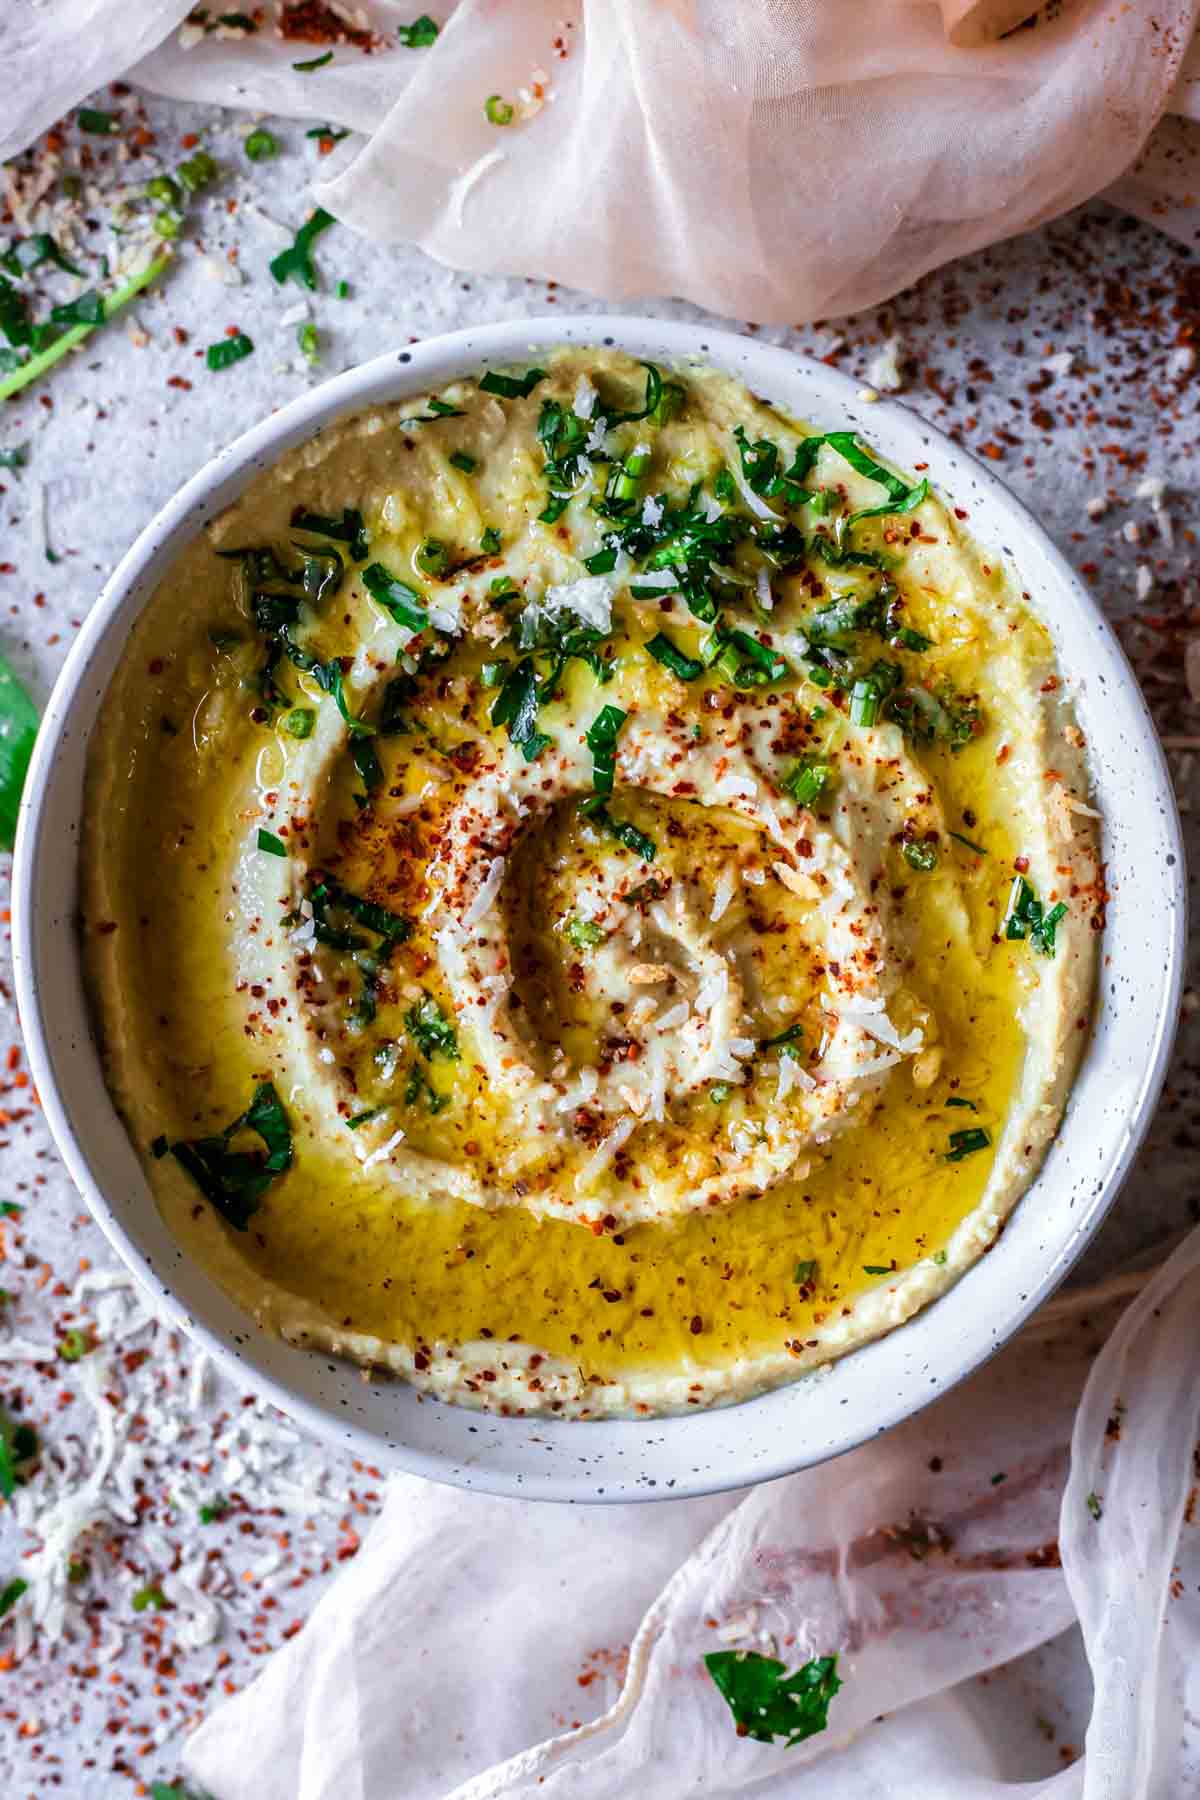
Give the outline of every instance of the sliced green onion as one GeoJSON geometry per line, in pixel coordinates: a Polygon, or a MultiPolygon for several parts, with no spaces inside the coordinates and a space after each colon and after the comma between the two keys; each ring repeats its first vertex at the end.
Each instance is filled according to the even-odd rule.
{"type": "Polygon", "coordinates": [[[914,841],[908,840],[902,846],[902,855],[911,868],[920,872],[932,872],[938,865],[938,852],[935,844],[925,841],[914,841]]]}
{"type": "Polygon", "coordinates": [[[289,855],[287,846],[280,838],[264,828],[259,828],[257,835],[257,848],[261,851],[277,857],[285,858],[289,855]]]}
{"type": "Polygon", "coordinates": [[[297,707],[288,712],[283,721],[284,729],[297,740],[304,740],[311,736],[315,722],[315,713],[311,708],[297,707]]]}
{"type": "Polygon", "coordinates": [[[104,111],[85,107],[78,110],[77,121],[81,130],[92,134],[105,135],[112,134],[116,129],[116,121],[114,115],[104,111]]]}
{"type": "Polygon", "coordinates": [[[256,162],[272,159],[279,154],[279,143],[272,133],[263,128],[257,128],[248,135],[244,142],[245,153],[250,160],[256,162]]]}
{"type": "Polygon", "coordinates": [[[703,662],[687,655],[664,634],[660,632],[647,642],[646,649],[651,656],[681,680],[690,682],[704,673],[705,666],[703,662]]]}
{"type": "Polygon", "coordinates": [[[478,466],[477,460],[466,452],[461,450],[453,451],[448,460],[452,466],[466,474],[472,474],[478,466]]]}
{"type": "Polygon", "coordinates": [[[182,194],[178,184],[168,175],[159,175],[148,181],[145,189],[146,197],[178,208],[182,203],[182,194]]]}
{"type": "Polygon", "coordinates": [[[444,542],[434,537],[424,541],[416,553],[415,562],[422,572],[436,579],[441,579],[446,575],[450,564],[450,551],[444,542]]]}
{"type": "Polygon", "coordinates": [[[180,180],[189,193],[194,193],[209,185],[216,177],[219,171],[217,162],[208,152],[200,150],[178,166],[177,173],[180,180]]]}
{"type": "Polygon", "coordinates": [[[311,320],[300,324],[297,330],[297,345],[309,363],[315,365],[320,359],[318,331],[316,326],[311,320]]]}
{"type": "Polygon", "coordinates": [[[296,72],[311,72],[329,64],[333,59],[333,53],[331,49],[324,54],[314,58],[296,62],[291,65],[296,72]]]}
{"type": "Polygon", "coordinates": [[[514,118],[514,109],[511,103],[505,100],[498,94],[491,94],[485,102],[484,111],[489,122],[495,126],[508,126],[514,118]]]}
{"type": "MultiPolygon", "coordinates": [[[[94,325],[85,323],[74,326],[0,381],[0,402],[38,378],[94,330],[94,325]]],[[[149,264],[121,288],[104,300],[103,321],[111,318],[157,278],[169,264],[170,253],[164,253],[149,264]]]]}
{"type": "Polygon", "coordinates": [[[826,792],[834,777],[832,764],[813,758],[804,758],[799,761],[784,779],[781,786],[801,807],[810,807],[826,792]]]}
{"type": "Polygon", "coordinates": [[[311,253],[311,246],[316,237],[335,222],[331,214],[318,207],[297,232],[293,244],[271,260],[269,267],[271,275],[278,284],[282,285],[293,277],[309,290],[315,290],[317,283],[315,266],[311,253]]]}

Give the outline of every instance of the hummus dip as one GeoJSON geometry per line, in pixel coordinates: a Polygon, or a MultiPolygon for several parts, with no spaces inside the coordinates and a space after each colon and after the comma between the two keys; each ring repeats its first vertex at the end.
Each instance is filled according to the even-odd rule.
{"type": "Polygon", "coordinates": [[[916,472],[893,472],[836,420],[817,433],[703,366],[660,371],[608,350],[571,350],[339,421],[265,472],[181,554],[134,630],[90,749],[82,915],[90,986],[111,1088],[177,1239],[265,1326],[477,1407],[580,1418],[672,1412],[739,1399],[786,1381],[896,1326],[960,1277],[992,1242],[1054,1137],[1087,1028],[1104,894],[1082,739],[1037,608],[916,472]]]}

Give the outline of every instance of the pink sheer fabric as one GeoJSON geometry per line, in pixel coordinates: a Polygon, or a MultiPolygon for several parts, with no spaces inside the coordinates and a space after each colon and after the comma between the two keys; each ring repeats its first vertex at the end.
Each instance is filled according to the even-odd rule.
{"type": "Polygon", "coordinates": [[[313,110],[368,137],[315,198],[370,238],[413,241],[453,267],[549,277],[609,298],[675,294],[737,318],[794,323],[843,314],[885,299],[940,263],[1037,224],[1110,187],[1134,209],[1190,237],[1195,188],[1190,117],[1200,116],[1200,85],[1185,66],[1200,0],[1158,0],[1153,8],[1110,0],[1049,0],[1015,31],[1007,27],[1033,0],[714,0],[465,0],[438,7],[444,26],[434,47],[416,52],[399,44],[394,27],[414,14],[413,0],[375,0],[365,9],[382,42],[370,56],[344,45],[318,79],[292,70],[297,48],[269,29],[237,41],[177,31],[189,0],[10,0],[0,14],[0,55],[14,100],[0,123],[0,155],[12,154],[91,88],[119,74],[162,93],[309,117],[313,110]],[[515,107],[509,126],[489,123],[483,105],[496,92],[515,107]],[[1161,146],[1155,128],[1169,110],[1170,143],[1161,146]]]}

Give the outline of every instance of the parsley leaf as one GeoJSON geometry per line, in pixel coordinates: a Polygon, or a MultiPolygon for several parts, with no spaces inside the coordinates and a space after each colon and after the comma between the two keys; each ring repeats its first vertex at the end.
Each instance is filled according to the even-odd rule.
{"type": "Polygon", "coordinates": [[[456,1061],[460,1056],[456,1028],[433,997],[426,993],[424,998],[412,1007],[405,1016],[405,1027],[421,1054],[428,1060],[439,1054],[456,1061]]]}
{"type": "Polygon", "coordinates": [[[782,1736],[790,1747],[827,1728],[829,1704],[843,1684],[836,1675],[837,1655],[813,1659],[789,1675],[781,1662],[754,1652],[725,1651],[705,1655],[705,1667],[732,1712],[739,1735],[769,1743],[782,1736]]]}
{"type": "Polygon", "coordinates": [[[271,260],[269,267],[274,280],[282,286],[292,277],[312,291],[317,287],[316,272],[311,253],[312,244],[316,237],[335,222],[332,215],[318,207],[297,232],[293,244],[271,260]]]}
{"type": "Polygon", "coordinates": [[[392,617],[396,623],[414,633],[419,632],[428,625],[428,614],[422,602],[424,598],[414,587],[394,576],[381,563],[370,563],[363,572],[363,583],[369,593],[392,617]]]}
{"type": "Polygon", "coordinates": [[[439,27],[435,21],[427,15],[421,15],[411,24],[396,26],[398,40],[403,47],[417,49],[431,46],[438,39],[439,27]]]}
{"type": "Polygon", "coordinates": [[[627,711],[608,703],[601,710],[587,731],[585,740],[593,755],[593,787],[596,794],[607,797],[613,792],[617,737],[628,716],[627,711]]]}
{"type": "Polygon", "coordinates": [[[274,1179],[292,1167],[293,1153],[291,1126],[279,1097],[271,1082],[257,1085],[250,1107],[219,1134],[172,1144],[171,1153],[229,1225],[244,1232],[274,1179]],[[242,1131],[249,1131],[260,1137],[266,1153],[232,1150],[231,1141],[242,1131]]]}

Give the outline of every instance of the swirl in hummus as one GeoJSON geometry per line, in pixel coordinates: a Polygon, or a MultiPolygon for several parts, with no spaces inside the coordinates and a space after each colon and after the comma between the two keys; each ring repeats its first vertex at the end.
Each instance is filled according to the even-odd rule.
{"type": "Polygon", "coordinates": [[[993,1240],[1054,1136],[1087,1027],[1104,891],[1082,739],[1037,608],[920,476],[889,469],[844,425],[814,433],[711,369],[656,370],[613,351],[574,349],[337,422],[264,473],[182,553],[134,630],[91,748],[83,914],[91,989],[111,1086],[177,1238],[258,1318],[293,1341],[340,1352],[467,1405],[577,1417],[668,1412],[738,1399],[785,1381],[899,1324],[960,1276],[993,1240]]]}

